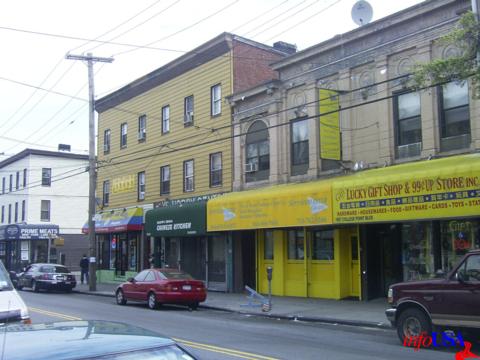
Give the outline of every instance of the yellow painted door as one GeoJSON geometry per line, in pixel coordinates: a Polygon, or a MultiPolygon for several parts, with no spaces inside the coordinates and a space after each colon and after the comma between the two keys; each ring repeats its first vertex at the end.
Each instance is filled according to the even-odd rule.
{"type": "Polygon", "coordinates": [[[350,277],[351,275],[350,284],[350,296],[354,296],[358,297],[360,294],[360,268],[359,253],[359,249],[358,236],[351,234],[350,237],[350,277]]]}

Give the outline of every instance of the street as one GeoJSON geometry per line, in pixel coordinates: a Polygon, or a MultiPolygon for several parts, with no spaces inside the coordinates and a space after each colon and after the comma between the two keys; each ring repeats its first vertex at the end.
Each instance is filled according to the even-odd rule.
{"type": "Polygon", "coordinates": [[[42,292],[37,294],[28,290],[19,292],[30,310],[33,323],[84,319],[89,320],[95,319],[126,322],[152,330],[173,338],[202,359],[250,359],[254,360],[283,359],[437,359],[455,359],[454,350],[429,350],[422,349],[418,351],[403,347],[399,342],[394,331],[347,326],[341,326],[270,319],[252,316],[202,309],[191,311],[184,307],[166,306],[154,311],[148,309],[145,305],[129,303],[125,306],[116,305],[114,298],[88,295],[74,293],[70,294],[42,292]]]}

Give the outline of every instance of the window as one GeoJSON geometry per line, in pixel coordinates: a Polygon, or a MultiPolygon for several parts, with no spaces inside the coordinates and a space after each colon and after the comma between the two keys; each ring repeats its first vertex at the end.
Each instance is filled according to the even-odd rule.
{"type": "Polygon", "coordinates": [[[398,95],[394,97],[394,113],[396,124],[397,133],[396,136],[396,145],[400,146],[418,143],[421,143],[422,139],[421,122],[421,117],[420,94],[417,92],[411,92],[398,95]]]}
{"type": "Polygon", "coordinates": [[[162,133],[168,133],[170,130],[170,107],[169,105],[162,107],[162,133]]]}
{"type": "Polygon", "coordinates": [[[145,198],[145,172],[139,172],[138,175],[138,183],[137,196],[138,200],[144,200],[145,198]]]}
{"type": "Polygon", "coordinates": [[[127,137],[128,125],[127,123],[123,123],[121,124],[120,135],[120,146],[121,148],[125,148],[127,145],[127,137]]]}
{"type": "Polygon", "coordinates": [[[171,166],[167,165],[166,166],[162,166],[160,169],[160,180],[161,178],[160,187],[160,193],[161,195],[170,193],[170,167],[171,166]]]}
{"type": "Polygon", "coordinates": [[[246,182],[262,180],[268,179],[269,175],[270,160],[269,147],[268,130],[264,122],[260,121],[256,121],[249,127],[246,137],[246,152],[245,175],[246,182]]]}
{"type": "MultiPolygon", "coordinates": [[[[299,120],[291,122],[291,139],[292,143],[291,154],[291,161],[293,168],[301,166],[301,170],[298,172],[304,172],[308,169],[309,157],[309,151],[308,128],[308,120],[299,120]]],[[[295,173],[297,171],[292,171],[295,173]]]]}
{"type": "Polygon", "coordinates": [[[216,116],[221,114],[221,84],[216,84],[218,85],[214,85],[211,89],[211,114],[212,116],[216,116]]]}
{"type": "Polygon", "coordinates": [[[18,170],[16,173],[16,187],[15,187],[17,191],[20,187],[20,173],[18,170]]]}
{"type": "Polygon", "coordinates": [[[334,260],[334,230],[324,230],[322,231],[313,231],[312,248],[312,260],[334,260]]]}
{"type": "Polygon", "coordinates": [[[6,186],[6,179],[4,176],[2,179],[2,194],[5,194],[6,186]]]}
{"type": "Polygon", "coordinates": [[[18,223],[18,202],[15,202],[14,213],[14,222],[17,223],[18,223]]]}
{"type": "Polygon", "coordinates": [[[146,139],[146,115],[141,115],[138,119],[138,140],[141,141],[145,141],[146,139]]]}
{"type": "Polygon", "coordinates": [[[50,221],[50,200],[41,200],[41,209],[40,220],[43,221],[50,221]]]}
{"type": "Polygon", "coordinates": [[[23,172],[23,187],[25,188],[27,185],[27,169],[24,169],[23,172]]]}
{"type": "Polygon", "coordinates": [[[470,126],[468,83],[460,84],[452,82],[440,87],[440,106],[441,150],[445,151],[469,147],[471,142],[470,135],[471,131],[470,126]]]}
{"type": "Polygon", "coordinates": [[[304,234],[303,230],[288,230],[288,260],[304,260],[304,234]]]}
{"type": "Polygon", "coordinates": [[[2,205],[1,210],[1,223],[4,223],[5,219],[5,207],[6,206],[2,205]]]}
{"type": "Polygon", "coordinates": [[[194,190],[194,160],[187,160],[189,161],[184,161],[184,192],[189,192],[194,190]]]}
{"type": "Polygon", "coordinates": [[[108,206],[109,204],[110,185],[110,184],[108,179],[103,182],[103,206],[108,206]]]}
{"type": "Polygon", "coordinates": [[[271,230],[265,230],[264,235],[264,259],[267,260],[273,260],[274,258],[274,244],[273,231],[271,230]]]}
{"type": "Polygon", "coordinates": [[[151,272],[148,272],[144,280],[146,282],[150,282],[155,281],[155,275],[153,271],[149,271],[151,272]]]}
{"type": "Polygon", "coordinates": [[[9,181],[9,192],[12,192],[13,188],[13,176],[11,173],[9,176],[10,183],[9,181]]]}
{"type": "Polygon", "coordinates": [[[8,224],[12,223],[11,222],[11,207],[12,207],[10,203],[8,206],[8,224]]]}
{"type": "Polygon", "coordinates": [[[51,168],[42,168],[42,186],[51,186],[51,168]]]}
{"type": "Polygon", "coordinates": [[[184,127],[193,125],[194,117],[194,99],[193,95],[189,96],[184,99],[184,127]]]}
{"type": "Polygon", "coordinates": [[[472,255],[467,258],[465,262],[458,271],[463,275],[463,280],[472,283],[480,283],[480,255],[472,255]]]}
{"type": "Polygon", "coordinates": [[[21,221],[24,222],[26,218],[26,200],[22,200],[21,218],[21,221]]]}
{"type": "Polygon", "coordinates": [[[110,152],[111,136],[111,131],[110,129],[106,129],[104,132],[104,148],[103,146],[104,153],[108,153],[110,152]]]}
{"type": "Polygon", "coordinates": [[[210,187],[219,186],[223,185],[222,184],[222,153],[218,153],[210,154],[210,187]]]}

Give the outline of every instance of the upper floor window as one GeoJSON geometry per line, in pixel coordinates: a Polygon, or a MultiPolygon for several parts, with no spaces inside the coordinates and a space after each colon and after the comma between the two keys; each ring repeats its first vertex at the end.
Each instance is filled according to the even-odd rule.
{"type": "Polygon", "coordinates": [[[9,176],[9,192],[11,193],[13,190],[13,176],[11,173],[9,176]]]}
{"type": "Polygon", "coordinates": [[[2,179],[2,194],[5,194],[6,188],[6,179],[4,176],[2,179]]]}
{"type": "Polygon", "coordinates": [[[194,99],[193,95],[189,96],[184,99],[184,126],[188,126],[193,125],[194,117],[194,99]]]}
{"type": "Polygon", "coordinates": [[[42,168],[42,186],[51,186],[51,168],[42,168]]]}
{"type": "Polygon", "coordinates": [[[106,153],[110,152],[111,138],[111,131],[110,129],[106,129],[105,131],[104,129],[104,148],[103,146],[104,153],[106,153]]]}
{"type": "Polygon", "coordinates": [[[138,175],[138,181],[137,196],[138,200],[144,200],[145,198],[145,172],[139,172],[138,175]]]}
{"type": "Polygon", "coordinates": [[[25,188],[27,185],[27,169],[24,169],[23,172],[23,187],[25,188]]]}
{"type": "Polygon", "coordinates": [[[109,180],[105,180],[103,183],[103,206],[108,206],[109,204],[110,187],[110,183],[109,180]]]}
{"type": "Polygon", "coordinates": [[[26,218],[26,200],[22,200],[21,218],[21,221],[24,222],[26,218]]]}
{"type": "Polygon", "coordinates": [[[16,187],[15,187],[17,191],[20,187],[20,173],[18,170],[16,173],[16,187]]]}
{"type": "Polygon", "coordinates": [[[469,101],[468,83],[461,84],[453,82],[443,85],[440,89],[440,113],[441,145],[441,150],[445,151],[468,147],[470,146],[470,135],[471,131],[470,126],[469,101]]]}
{"type": "Polygon", "coordinates": [[[219,152],[218,153],[210,154],[210,187],[221,186],[222,184],[222,154],[223,153],[219,152]]]}
{"type": "Polygon", "coordinates": [[[145,141],[146,139],[146,119],[147,121],[146,115],[141,115],[138,119],[138,140],[141,141],[145,141]]]}
{"type": "Polygon", "coordinates": [[[123,148],[127,146],[127,139],[128,125],[127,123],[123,123],[121,124],[120,133],[120,147],[123,148]]]}
{"type": "Polygon", "coordinates": [[[214,116],[221,114],[221,84],[216,84],[218,85],[214,85],[211,89],[211,115],[214,116]]]}
{"type": "Polygon", "coordinates": [[[162,166],[160,169],[160,193],[161,195],[170,193],[170,167],[171,166],[167,165],[166,166],[162,166]]]}
{"type": "Polygon", "coordinates": [[[296,175],[297,174],[306,173],[308,168],[309,158],[309,145],[308,122],[307,118],[302,120],[296,120],[291,122],[291,154],[292,174],[296,175]]]}
{"type": "Polygon", "coordinates": [[[162,133],[168,133],[170,130],[170,107],[169,105],[162,107],[162,133]]]}
{"type": "Polygon", "coordinates": [[[14,213],[14,223],[18,223],[18,202],[15,202],[14,213]]]}
{"type": "Polygon", "coordinates": [[[407,92],[409,93],[398,94],[393,98],[394,106],[394,115],[396,134],[397,157],[408,157],[420,155],[422,138],[421,119],[421,113],[420,94],[417,92],[407,92]]]}
{"type": "Polygon", "coordinates": [[[8,224],[12,223],[11,222],[11,210],[12,206],[10,203],[8,206],[8,224]]]}
{"type": "Polygon", "coordinates": [[[40,220],[43,221],[50,221],[50,200],[41,200],[41,209],[40,220]]]}
{"type": "Polygon", "coordinates": [[[246,182],[262,180],[268,179],[269,175],[270,161],[268,130],[263,121],[256,121],[249,127],[246,137],[246,148],[245,177],[246,182]]]}
{"type": "Polygon", "coordinates": [[[1,223],[4,223],[5,219],[5,207],[6,206],[2,205],[1,210],[1,223]]]}
{"type": "Polygon", "coordinates": [[[188,161],[184,161],[184,192],[187,192],[194,191],[194,160],[186,160],[188,161]]]}

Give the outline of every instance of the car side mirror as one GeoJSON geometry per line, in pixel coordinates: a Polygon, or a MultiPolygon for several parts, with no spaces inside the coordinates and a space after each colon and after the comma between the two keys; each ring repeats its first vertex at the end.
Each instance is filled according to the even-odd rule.
{"type": "Polygon", "coordinates": [[[465,283],[467,279],[466,280],[465,274],[461,271],[457,271],[455,275],[455,279],[459,282],[463,284],[464,283],[465,283]]]}
{"type": "Polygon", "coordinates": [[[134,283],[135,281],[136,280],[132,277],[128,277],[130,278],[127,278],[127,282],[134,283]]]}

